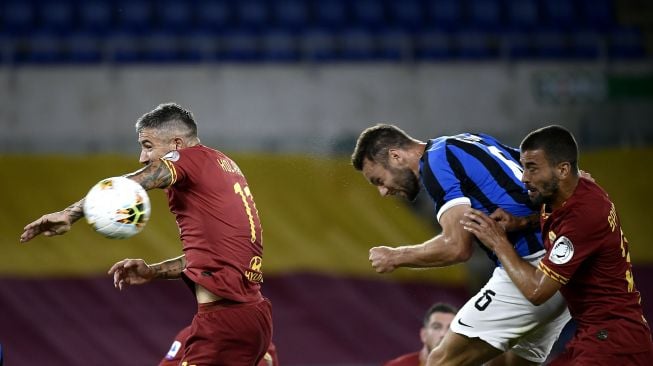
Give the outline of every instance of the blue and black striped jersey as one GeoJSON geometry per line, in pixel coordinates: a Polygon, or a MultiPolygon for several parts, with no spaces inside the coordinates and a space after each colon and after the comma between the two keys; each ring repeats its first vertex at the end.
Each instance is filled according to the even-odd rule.
{"type": "MultiPolygon", "coordinates": [[[[527,191],[521,181],[522,171],[519,161],[519,151],[504,145],[489,135],[465,133],[453,136],[444,136],[428,141],[425,152],[420,163],[420,179],[435,204],[436,217],[439,222],[441,216],[448,208],[460,204],[469,204],[474,208],[489,214],[499,207],[516,216],[527,216],[533,214],[535,209],[530,202],[527,191]]],[[[508,237],[521,257],[528,259],[534,258],[544,253],[540,230],[538,229],[509,233],[508,237]]],[[[495,263],[500,266],[496,256],[484,246],[480,245],[495,263]]]]}

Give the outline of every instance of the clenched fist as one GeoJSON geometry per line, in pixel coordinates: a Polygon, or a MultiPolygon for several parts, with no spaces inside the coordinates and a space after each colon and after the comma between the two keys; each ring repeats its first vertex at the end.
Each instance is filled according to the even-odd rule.
{"type": "Polygon", "coordinates": [[[369,259],[373,268],[374,268],[377,273],[388,273],[393,271],[396,269],[396,265],[394,263],[394,258],[397,252],[395,248],[384,246],[380,246],[371,248],[369,252],[369,259]]]}

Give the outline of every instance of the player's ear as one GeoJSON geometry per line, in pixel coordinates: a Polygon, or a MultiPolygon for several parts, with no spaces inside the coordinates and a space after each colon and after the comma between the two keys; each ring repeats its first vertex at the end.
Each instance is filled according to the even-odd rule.
{"type": "Polygon", "coordinates": [[[571,164],[568,162],[562,162],[558,164],[556,169],[558,173],[558,177],[561,179],[565,179],[570,176],[571,172],[571,164]]]}
{"type": "Polygon", "coordinates": [[[184,147],[184,141],[183,139],[179,137],[175,137],[172,142],[175,146],[175,150],[178,150],[184,147]]]}
{"type": "Polygon", "coordinates": [[[398,162],[400,162],[401,161],[403,157],[401,153],[401,150],[397,149],[389,149],[388,152],[388,157],[389,161],[398,162]]]}

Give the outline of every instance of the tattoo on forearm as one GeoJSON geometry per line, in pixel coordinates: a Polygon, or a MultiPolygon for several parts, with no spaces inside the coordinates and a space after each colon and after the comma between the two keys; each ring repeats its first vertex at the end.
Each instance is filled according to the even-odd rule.
{"type": "Polygon", "coordinates": [[[81,200],[72,204],[63,210],[63,211],[68,213],[72,223],[78,220],[82,217],[84,216],[83,207],[84,199],[81,199],[81,200]]]}
{"type": "Polygon", "coordinates": [[[172,176],[168,168],[160,160],[156,160],[143,168],[133,173],[126,175],[127,178],[133,179],[139,183],[144,189],[149,190],[155,188],[164,188],[169,186],[172,182],[172,176]]]}
{"type": "Polygon", "coordinates": [[[154,268],[156,278],[165,279],[176,279],[180,277],[182,272],[185,267],[186,262],[185,260],[185,256],[179,256],[181,257],[174,258],[167,261],[162,262],[158,264],[152,265],[153,270],[154,268]]]}

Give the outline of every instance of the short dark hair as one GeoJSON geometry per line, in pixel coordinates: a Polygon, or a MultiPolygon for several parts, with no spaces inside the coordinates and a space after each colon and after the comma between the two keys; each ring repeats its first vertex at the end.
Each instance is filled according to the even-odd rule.
{"type": "Polygon", "coordinates": [[[165,103],[159,105],[151,111],[146,113],[138,119],[135,125],[137,132],[145,128],[160,129],[183,126],[188,132],[187,137],[197,137],[197,126],[191,112],[175,103],[165,103]]]}
{"type": "Polygon", "coordinates": [[[359,137],[351,157],[352,164],[355,169],[361,171],[363,168],[364,160],[368,159],[386,166],[388,159],[388,150],[392,148],[403,148],[416,141],[399,128],[393,125],[385,124],[378,124],[364,130],[359,137]]]}
{"type": "Polygon", "coordinates": [[[430,321],[430,318],[433,313],[447,313],[455,315],[458,310],[453,306],[449,304],[440,302],[436,303],[429,308],[426,313],[423,320],[423,326],[427,326],[430,321]]]}
{"type": "Polygon", "coordinates": [[[576,174],[578,167],[578,147],[574,137],[566,128],[558,125],[551,125],[533,131],[525,137],[520,146],[520,151],[539,150],[543,150],[550,165],[555,166],[563,162],[569,162],[572,168],[572,174],[576,174]]]}

